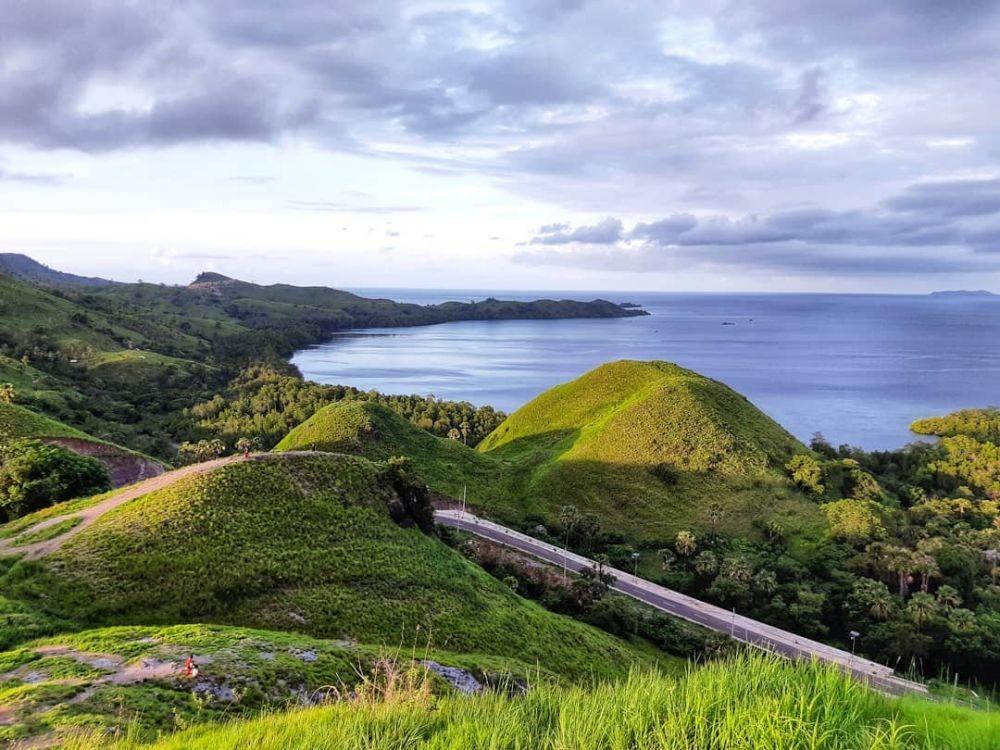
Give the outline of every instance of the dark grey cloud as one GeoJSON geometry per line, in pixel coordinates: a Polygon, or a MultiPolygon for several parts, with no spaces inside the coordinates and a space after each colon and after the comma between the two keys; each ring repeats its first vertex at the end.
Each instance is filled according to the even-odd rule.
{"type": "Polygon", "coordinates": [[[802,208],[734,219],[723,216],[696,217],[690,214],[675,214],[653,222],[640,222],[626,232],[620,219],[608,218],[596,225],[562,229],[538,235],[529,244],[562,245],[608,245],[616,248],[598,253],[586,248],[578,252],[527,251],[516,255],[521,263],[593,266],[595,261],[611,267],[617,257],[620,268],[669,256],[706,263],[738,265],[803,273],[838,272],[851,268],[858,273],[942,273],[954,270],[1000,270],[1000,203],[997,199],[999,180],[958,180],[914,186],[872,208],[840,211],[817,208],[802,208]]]}
{"type": "Polygon", "coordinates": [[[940,181],[914,185],[909,188],[902,194],[886,200],[885,204],[888,208],[898,211],[930,214],[945,217],[954,217],[984,215],[1000,213],[1000,179],[968,179],[966,180],[940,181]]]}

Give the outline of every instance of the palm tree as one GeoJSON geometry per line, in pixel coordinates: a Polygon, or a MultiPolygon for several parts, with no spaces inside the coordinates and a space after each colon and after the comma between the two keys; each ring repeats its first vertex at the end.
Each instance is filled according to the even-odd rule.
{"type": "Polygon", "coordinates": [[[921,577],[921,591],[925,593],[928,591],[930,577],[938,575],[939,569],[936,560],[932,557],[928,555],[916,555],[912,564],[913,571],[919,573],[921,577]]]}
{"type": "Polygon", "coordinates": [[[661,567],[663,571],[669,570],[675,560],[673,551],[669,548],[664,548],[657,550],[657,556],[661,562],[661,567]]]}
{"type": "Polygon", "coordinates": [[[697,540],[695,536],[691,531],[683,530],[677,533],[675,540],[675,548],[680,555],[687,557],[694,553],[697,548],[697,540]]]}
{"type": "Polygon", "coordinates": [[[704,550],[697,555],[693,561],[694,571],[700,575],[709,576],[717,572],[718,568],[718,560],[715,554],[708,550],[704,550]]]}
{"type": "Polygon", "coordinates": [[[888,571],[897,575],[899,588],[899,596],[905,598],[909,591],[909,576],[914,562],[912,551],[901,547],[887,546],[884,551],[884,565],[888,571]]]}
{"type": "Polygon", "coordinates": [[[923,624],[934,618],[938,612],[938,606],[936,600],[930,595],[924,592],[918,592],[912,596],[906,607],[906,612],[910,617],[918,626],[923,624]]]}
{"type": "Polygon", "coordinates": [[[975,615],[972,611],[962,608],[955,608],[949,613],[948,622],[949,626],[953,631],[960,632],[967,632],[975,627],[975,615]]]}
{"type": "Polygon", "coordinates": [[[954,587],[947,585],[942,585],[937,589],[936,596],[937,600],[940,607],[946,614],[959,607],[962,603],[962,598],[960,594],[954,587]]]}
{"type": "Polygon", "coordinates": [[[16,390],[12,383],[2,383],[0,386],[0,402],[8,404],[13,404],[16,396],[16,390]]]}

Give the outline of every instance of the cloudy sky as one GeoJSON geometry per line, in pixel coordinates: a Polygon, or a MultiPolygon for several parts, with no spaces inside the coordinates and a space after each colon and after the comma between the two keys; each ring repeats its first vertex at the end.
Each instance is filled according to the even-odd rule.
{"type": "Polygon", "coordinates": [[[163,1],[0,0],[0,251],[24,252],[63,270],[180,283],[204,268],[258,281],[373,286],[642,290],[904,291],[1000,286],[1000,3],[981,0],[745,0],[725,1],[553,0],[525,2],[178,0],[163,1]]]}

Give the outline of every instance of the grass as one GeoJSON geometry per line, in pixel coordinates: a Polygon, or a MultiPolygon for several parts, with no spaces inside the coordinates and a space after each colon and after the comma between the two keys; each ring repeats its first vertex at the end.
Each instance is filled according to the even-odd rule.
{"type": "Polygon", "coordinates": [[[507,502],[510,508],[516,507],[514,501],[513,472],[503,465],[467,447],[460,441],[439,438],[414,425],[385,406],[376,403],[360,401],[342,401],[325,407],[292,431],[275,447],[274,451],[313,450],[363,455],[374,460],[384,460],[392,456],[403,455],[412,457],[422,477],[434,491],[449,497],[461,497],[463,485],[475,488],[492,487],[493,499],[507,502]]]}
{"type": "Polygon", "coordinates": [[[49,540],[60,536],[79,525],[84,519],[80,516],[74,516],[60,521],[37,531],[21,534],[13,540],[12,544],[16,546],[20,546],[49,540]]]}
{"type": "Polygon", "coordinates": [[[18,405],[0,402],[0,442],[16,439],[27,438],[72,438],[91,441],[100,442],[83,432],[60,422],[18,405]]]}
{"type": "MultiPolygon", "coordinates": [[[[159,734],[237,716],[254,716],[267,707],[272,710],[323,700],[323,696],[347,694],[373,678],[383,663],[391,662],[408,671],[420,670],[420,660],[431,659],[443,665],[465,669],[484,685],[555,679],[519,661],[474,654],[461,655],[423,650],[387,651],[382,648],[311,638],[303,635],[210,625],[182,625],[165,627],[110,627],[48,638],[0,654],[0,703],[9,708],[14,720],[0,728],[0,742],[67,735],[84,726],[109,731],[129,723],[135,736],[152,741],[159,734]],[[232,690],[229,696],[192,693],[192,683],[175,674],[189,653],[196,655],[202,685],[232,690]],[[120,677],[141,664],[168,664],[168,673],[154,678],[120,677]]],[[[431,673],[429,689],[443,695],[452,688],[441,678],[431,673]]]]}
{"type": "Polygon", "coordinates": [[[362,458],[330,454],[234,463],[199,476],[190,477],[112,510],[39,562],[14,562],[0,580],[0,591],[50,616],[87,624],[165,624],[196,621],[300,631],[319,637],[350,638],[373,644],[429,644],[448,651],[515,657],[569,677],[620,675],[631,664],[649,660],[626,644],[591,627],[551,613],[517,595],[447,546],[415,529],[403,529],[391,520],[387,505],[398,501],[380,466],[362,458]]]}
{"type": "Polygon", "coordinates": [[[286,437],[276,449],[346,450],[379,459],[396,454],[409,455],[434,491],[456,499],[467,486],[470,504],[509,522],[518,522],[530,516],[554,521],[567,503],[598,516],[604,529],[643,543],[669,539],[681,529],[715,530],[753,539],[770,519],[779,522],[789,538],[818,535],[826,525],[816,505],[789,486],[782,468],[791,456],[807,449],[739,394],[720,383],[668,363],[623,361],[604,365],[574,381],[549,390],[513,414],[473,452],[458,441],[437,439],[373,404],[337,404],[323,409],[286,437]]]}
{"type": "Polygon", "coordinates": [[[86,497],[78,498],[53,505],[6,523],[0,526],[0,540],[16,536],[28,529],[43,521],[78,511],[109,498],[119,490],[112,490],[111,492],[103,493],[86,497]]]}
{"type": "MultiPolygon", "coordinates": [[[[935,704],[917,699],[894,700],[873,692],[834,669],[818,665],[793,665],[774,657],[745,654],[726,661],[710,663],[680,678],[635,671],[624,679],[583,688],[539,683],[523,697],[489,694],[468,698],[438,696],[414,689],[320,707],[268,715],[252,721],[238,721],[223,727],[202,727],[168,737],[152,746],[155,750],[245,748],[303,750],[738,750],[987,750],[1000,744],[1000,714],[935,704]]],[[[90,734],[67,746],[79,750],[100,746],[101,739],[90,734]]],[[[128,739],[115,747],[124,749],[138,746],[128,739]]]]}

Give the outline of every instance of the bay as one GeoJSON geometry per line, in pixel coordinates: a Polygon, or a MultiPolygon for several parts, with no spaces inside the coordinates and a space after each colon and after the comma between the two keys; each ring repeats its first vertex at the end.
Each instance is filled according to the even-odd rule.
{"type": "Polygon", "coordinates": [[[619,359],[666,359],[721,381],[743,394],[803,441],[820,431],[834,444],[847,443],[871,450],[896,448],[918,438],[907,429],[913,419],[963,408],[1000,404],[1000,298],[878,295],[513,292],[470,290],[360,289],[357,293],[428,305],[449,300],[566,298],[589,299],[596,297],[638,303],[652,314],[648,317],[602,320],[519,321],[472,321],[411,328],[371,329],[341,333],[325,343],[296,353],[292,361],[308,379],[394,393],[430,394],[513,411],[547,388],[569,380],[602,363],[619,359]]]}

